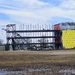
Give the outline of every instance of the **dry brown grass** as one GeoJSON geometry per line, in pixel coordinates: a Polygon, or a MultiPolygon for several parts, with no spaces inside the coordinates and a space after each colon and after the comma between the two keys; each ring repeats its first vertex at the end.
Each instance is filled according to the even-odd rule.
{"type": "Polygon", "coordinates": [[[0,54],[0,68],[13,68],[20,69],[22,66],[22,68],[25,67],[30,67],[35,66],[33,67],[38,66],[36,67],[44,65],[43,66],[51,65],[66,66],[75,66],[75,54],[65,55],[49,55],[45,54],[48,53],[51,52],[49,53],[56,52],[65,52],[63,51],[70,52],[75,52],[75,50],[63,50],[65,51],[61,50],[62,51],[56,50],[58,51],[31,51],[33,52],[29,51],[1,51],[0,54]]]}

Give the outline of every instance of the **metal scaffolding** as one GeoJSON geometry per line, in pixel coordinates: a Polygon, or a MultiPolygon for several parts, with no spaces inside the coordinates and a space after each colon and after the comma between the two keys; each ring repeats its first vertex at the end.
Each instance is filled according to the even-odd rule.
{"type": "Polygon", "coordinates": [[[16,26],[15,24],[8,24],[10,25],[6,25],[6,30],[7,38],[6,36],[7,40],[7,49],[10,50],[47,50],[54,49],[58,49],[63,48],[61,46],[62,42],[59,41],[60,40],[62,35],[60,31],[61,30],[54,30],[50,29],[50,25],[30,25],[32,24],[28,25],[24,25],[24,24],[17,27],[16,26]],[[55,39],[59,39],[58,40],[57,42],[55,39]]]}

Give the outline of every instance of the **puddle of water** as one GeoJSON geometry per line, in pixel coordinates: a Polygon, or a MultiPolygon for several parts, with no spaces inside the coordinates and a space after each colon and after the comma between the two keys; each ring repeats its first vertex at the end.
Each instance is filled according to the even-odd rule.
{"type": "MultiPolygon", "coordinates": [[[[13,70],[10,71],[6,69],[0,69],[0,75],[31,75],[27,73],[29,73],[38,72],[36,73],[44,71],[47,72],[52,72],[52,69],[50,68],[45,68],[47,69],[43,68],[37,69],[32,68],[29,68],[25,69],[21,71],[11,71],[13,70]]],[[[63,75],[71,75],[71,74],[75,75],[75,69],[60,69],[56,72],[58,72],[63,75]]],[[[53,71],[56,71],[58,69],[54,68],[53,71]]]]}
{"type": "Polygon", "coordinates": [[[66,69],[64,70],[60,70],[59,73],[70,74],[74,74],[75,75],[75,69],[70,70],[72,69],[66,69]]]}
{"type": "Polygon", "coordinates": [[[21,75],[22,74],[27,75],[25,71],[0,71],[0,75],[21,75]]]}
{"type": "Polygon", "coordinates": [[[0,75],[22,75],[20,74],[27,75],[29,73],[35,72],[48,71],[52,69],[29,69],[21,71],[10,71],[3,69],[1,70],[0,71],[0,75]]]}

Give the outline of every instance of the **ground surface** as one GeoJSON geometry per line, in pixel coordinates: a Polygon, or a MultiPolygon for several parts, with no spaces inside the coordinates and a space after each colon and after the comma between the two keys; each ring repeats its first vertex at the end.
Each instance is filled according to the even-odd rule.
{"type": "Polygon", "coordinates": [[[10,55],[14,54],[12,55],[17,54],[15,55],[20,54],[39,54],[43,55],[41,54],[46,55],[60,55],[71,54],[75,54],[75,50],[50,50],[44,51],[46,50],[42,51],[30,51],[24,50],[26,51],[20,50],[16,51],[0,51],[0,55],[10,55]]]}
{"type": "Polygon", "coordinates": [[[44,51],[24,51],[18,50],[20,51],[0,51],[0,68],[14,68],[19,69],[17,68],[26,67],[36,66],[40,65],[38,66],[43,65],[43,66],[50,65],[61,65],[65,66],[63,65],[68,66],[75,66],[75,50],[58,50],[44,51]]]}
{"type": "Polygon", "coordinates": [[[0,51],[0,75],[75,75],[75,50],[57,50],[41,51],[24,51],[21,50],[17,51],[0,51]],[[4,70],[1,70],[2,69],[4,70]]]}

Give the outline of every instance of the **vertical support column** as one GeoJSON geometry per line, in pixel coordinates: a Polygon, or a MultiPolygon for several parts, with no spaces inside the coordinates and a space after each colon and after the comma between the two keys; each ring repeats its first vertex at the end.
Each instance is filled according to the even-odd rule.
{"type": "Polygon", "coordinates": [[[9,47],[10,46],[9,43],[10,45],[9,40],[8,38],[10,33],[8,33],[9,29],[9,25],[6,25],[6,37],[7,41],[6,50],[10,50],[9,47]]]}
{"type": "Polygon", "coordinates": [[[55,33],[55,49],[62,49],[62,30],[56,30],[55,33]]]}
{"type": "Polygon", "coordinates": [[[12,39],[8,39],[8,38],[13,37],[14,38],[16,36],[16,33],[15,32],[13,33],[11,32],[11,33],[9,31],[15,31],[16,30],[16,25],[15,24],[8,24],[8,25],[6,25],[6,30],[7,30],[6,37],[7,38],[7,45],[8,45],[8,49],[11,50],[11,46],[12,46],[13,49],[14,49],[13,46],[14,45],[13,41],[11,41],[12,39]],[[12,45],[9,45],[12,44],[12,45]],[[11,42],[10,41],[11,41],[11,42]]]}

